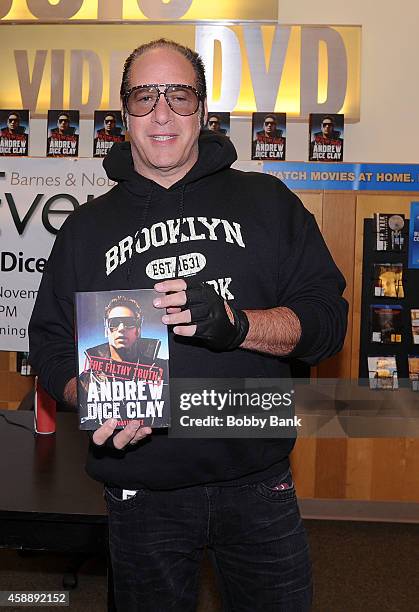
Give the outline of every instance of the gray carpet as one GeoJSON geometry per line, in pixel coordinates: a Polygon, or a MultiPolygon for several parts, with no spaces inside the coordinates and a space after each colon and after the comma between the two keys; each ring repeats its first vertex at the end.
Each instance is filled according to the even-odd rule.
{"type": "MultiPolygon", "coordinates": [[[[315,603],[312,612],[419,612],[419,525],[318,521],[306,521],[311,546],[315,583],[315,603]]],[[[0,550],[0,590],[62,590],[62,578],[69,561],[68,556],[46,553],[40,553],[23,557],[12,551],[0,550]]],[[[70,608],[71,612],[106,612],[106,569],[104,561],[99,559],[90,559],[81,568],[78,587],[70,592],[70,608]]],[[[199,612],[219,612],[221,608],[214,578],[206,563],[203,573],[199,612]]],[[[10,606],[1,610],[18,610],[10,606]]]]}

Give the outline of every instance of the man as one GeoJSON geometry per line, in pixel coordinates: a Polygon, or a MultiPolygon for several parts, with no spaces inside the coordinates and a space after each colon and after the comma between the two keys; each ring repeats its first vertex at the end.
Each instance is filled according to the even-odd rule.
{"type": "Polygon", "coordinates": [[[1,155],[24,156],[28,154],[28,134],[26,134],[26,128],[20,125],[21,117],[18,112],[13,111],[8,114],[7,121],[7,125],[0,130],[0,147],[1,155]]]}
{"type": "Polygon", "coordinates": [[[121,128],[116,128],[116,117],[114,113],[107,113],[104,119],[104,126],[97,131],[97,139],[113,142],[123,142],[124,138],[121,132],[121,128]]]}
{"type": "MultiPolygon", "coordinates": [[[[97,411],[92,415],[87,408],[88,401],[89,385],[93,384],[95,388],[99,387],[100,383],[111,380],[130,380],[162,383],[165,387],[168,383],[168,372],[167,361],[157,357],[161,343],[158,339],[141,337],[141,332],[143,315],[141,307],[136,300],[125,295],[119,295],[112,298],[105,308],[104,315],[104,322],[106,342],[90,348],[85,351],[86,360],[85,369],[79,376],[79,385],[78,394],[79,407],[83,407],[81,423],[89,422],[89,429],[93,419],[95,425],[99,426],[103,423],[101,411],[97,411]]],[[[126,418],[126,401],[119,397],[121,419],[126,418]]],[[[155,426],[167,425],[165,418],[157,417],[152,421],[155,426]]],[[[164,401],[166,401],[166,386],[164,392],[164,401]]]]}
{"type": "Polygon", "coordinates": [[[252,159],[271,159],[281,160],[285,159],[285,145],[286,139],[282,135],[283,131],[277,128],[277,120],[274,114],[269,114],[264,117],[263,125],[263,129],[256,132],[256,136],[252,146],[252,159]]]}
{"type": "Polygon", "coordinates": [[[281,138],[282,134],[282,130],[277,130],[277,123],[275,115],[267,115],[264,119],[263,130],[256,133],[260,138],[269,139],[281,138]]]}
{"type": "Polygon", "coordinates": [[[73,135],[75,131],[74,127],[70,126],[70,116],[66,113],[60,113],[57,122],[57,127],[51,129],[51,134],[55,138],[62,138],[64,139],[69,136],[73,135]]]}
{"type": "Polygon", "coordinates": [[[221,134],[226,134],[226,129],[222,128],[221,127],[221,121],[219,116],[218,115],[210,114],[208,118],[207,126],[210,131],[215,132],[221,134]]]}
{"type": "Polygon", "coordinates": [[[18,112],[13,112],[9,114],[7,121],[7,125],[1,129],[1,137],[5,138],[14,139],[19,139],[21,140],[26,139],[25,131],[25,127],[20,126],[20,116],[18,112]]]}
{"type": "Polygon", "coordinates": [[[105,309],[104,316],[105,334],[108,340],[107,342],[86,350],[88,355],[95,355],[116,361],[133,361],[138,360],[140,355],[147,360],[154,361],[157,356],[160,344],[160,341],[153,339],[141,337],[142,315],[141,308],[137,301],[130,297],[120,295],[111,299],[105,309]]]}
{"type": "MultiPolygon", "coordinates": [[[[32,362],[49,393],[76,405],[73,327],[73,291],[154,286],[157,293],[153,306],[163,311],[162,320],[169,328],[171,378],[289,377],[288,357],[293,356],[312,364],[340,350],[345,334],[347,307],[341,296],[345,282],[331,259],[313,218],[285,185],[273,177],[229,169],[237,156],[229,139],[208,133],[199,138],[207,113],[205,77],[201,58],[192,50],[164,39],[140,46],[126,59],[120,92],[131,143],[115,144],[103,163],[110,177],[119,183],[110,192],[85,205],[68,218],[57,238],[40,289],[30,326],[32,362]],[[185,273],[188,260],[188,283],[180,276],[185,273]]],[[[200,563],[206,545],[213,551],[222,579],[227,609],[253,610],[309,611],[311,598],[311,580],[307,541],[298,511],[288,458],[295,439],[176,439],[132,423],[115,434],[115,421],[109,420],[93,434],[87,466],[89,474],[105,483],[109,514],[110,544],[117,605],[123,611],[195,611],[200,563]],[[137,492],[128,500],[123,500],[125,489],[137,492]]]]}

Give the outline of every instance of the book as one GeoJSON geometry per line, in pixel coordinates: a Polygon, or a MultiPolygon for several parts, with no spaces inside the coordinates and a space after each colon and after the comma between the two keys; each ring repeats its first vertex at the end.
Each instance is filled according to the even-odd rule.
{"type": "Polygon", "coordinates": [[[208,112],[208,119],[204,129],[212,132],[230,137],[230,112],[220,112],[208,112]]]}
{"type": "Polygon", "coordinates": [[[396,358],[393,354],[392,356],[368,356],[369,384],[371,389],[398,389],[398,379],[396,358]]]}
{"type": "Polygon", "coordinates": [[[409,233],[408,265],[409,268],[415,269],[419,269],[419,202],[411,202],[410,210],[409,233]]]}
{"type": "Polygon", "coordinates": [[[85,430],[96,429],[110,418],[117,418],[117,428],[122,428],[132,419],[140,420],[142,426],[159,427],[168,427],[170,419],[169,380],[168,359],[169,355],[167,329],[161,321],[161,312],[153,307],[152,301],[156,294],[152,289],[88,292],[77,292],[75,299],[78,369],[78,387],[79,428],[85,430]]]}
{"type": "Polygon", "coordinates": [[[400,343],[402,340],[402,306],[398,305],[393,305],[371,304],[370,309],[371,335],[371,341],[374,342],[386,344],[393,343],[400,343]]]}
{"type": "Polygon", "coordinates": [[[374,295],[377,297],[404,298],[403,277],[403,263],[373,263],[374,277],[374,295]]]}
{"type": "Polygon", "coordinates": [[[79,110],[48,110],[47,127],[47,157],[73,157],[78,156],[79,134],[79,110]]]}
{"type": "Polygon", "coordinates": [[[409,378],[412,386],[412,390],[419,391],[419,355],[408,355],[409,378]]]}
{"type": "Polygon", "coordinates": [[[252,137],[251,160],[283,161],[286,159],[286,113],[266,112],[256,112],[252,114],[252,137]]]}
{"type": "Polygon", "coordinates": [[[29,132],[29,110],[6,110],[2,109],[0,112],[0,156],[28,156],[29,132]]]}
{"type": "Polygon", "coordinates": [[[419,344],[419,309],[412,309],[410,310],[411,318],[411,322],[412,340],[413,344],[419,344]]]}
{"type": "Polygon", "coordinates": [[[344,141],[344,115],[335,113],[333,114],[327,114],[311,113],[309,116],[309,161],[336,162],[343,161],[344,141]]]}
{"type": "Polygon", "coordinates": [[[376,251],[403,251],[405,242],[403,232],[405,224],[405,217],[403,214],[383,213],[374,213],[374,217],[376,237],[376,251]]]}
{"type": "Polygon", "coordinates": [[[94,113],[94,127],[93,150],[93,157],[104,157],[116,141],[117,142],[125,142],[125,130],[122,119],[121,111],[117,110],[96,110],[94,113]]]}

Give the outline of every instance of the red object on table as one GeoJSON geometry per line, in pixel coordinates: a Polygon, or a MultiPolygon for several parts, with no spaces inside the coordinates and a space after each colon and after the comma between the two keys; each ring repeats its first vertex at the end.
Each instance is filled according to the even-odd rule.
{"type": "Polygon", "coordinates": [[[43,388],[36,378],[35,385],[35,402],[34,425],[36,433],[43,434],[51,434],[56,432],[56,402],[43,388]]]}

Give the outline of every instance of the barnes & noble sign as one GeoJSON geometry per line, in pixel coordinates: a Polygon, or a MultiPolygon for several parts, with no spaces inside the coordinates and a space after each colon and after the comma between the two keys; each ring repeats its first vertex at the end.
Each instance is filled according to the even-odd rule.
{"type": "Polygon", "coordinates": [[[119,83],[124,60],[133,48],[154,38],[168,37],[196,49],[203,56],[207,70],[209,105],[212,111],[229,111],[237,115],[260,111],[286,112],[289,120],[307,119],[309,112],[345,113],[345,121],[359,121],[361,26],[297,26],[277,25],[278,0],[256,3],[252,0],[214,0],[210,3],[206,0],[54,0],[0,0],[1,50],[4,66],[8,66],[7,77],[0,87],[0,108],[29,108],[33,117],[44,117],[48,108],[78,108],[83,118],[91,118],[95,109],[119,107],[119,83]]]}

